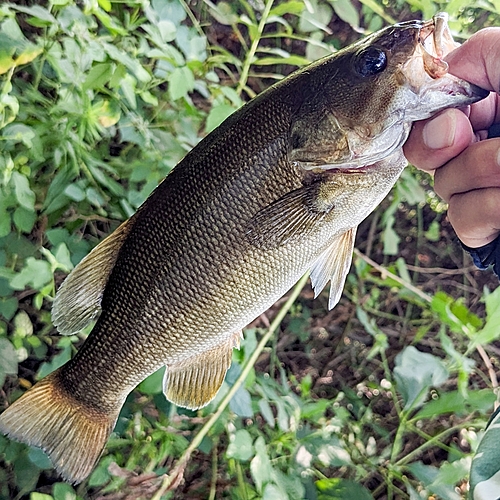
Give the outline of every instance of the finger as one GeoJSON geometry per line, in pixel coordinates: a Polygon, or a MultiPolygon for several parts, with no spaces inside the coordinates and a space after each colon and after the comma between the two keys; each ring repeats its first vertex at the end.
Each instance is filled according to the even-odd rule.
{"type": "Polygon", "coordinates": [[[485,188],[496,187],[500,188],[500,139],[491,139],[478,142],[473,144],[467,148],[459,155],[435,171],[434,184],[434,189],[439,196],[447,202],[455,195],[485,188]]]}
{"type": "Polygon", "coordinates": [[[456,109],[447,109],[431,119],[414,123],[411,133],[403,148],[404,154],[410,163],[423,170],[432,171],[444,164],[467,148],[476,139],[470,121],[464,113],[456,109]]]}
{"type": "Polygon", "coordinates": [[[497,63],[500,57],[500,28],[486,28],[473,35],[461,46],[449,54],[446,59],[449,65],[450,73],[473,83],[487,90],[498,92],[500,89],[500,67],[497,63]]]}
{"type": "Polygon", "coordinates": [[[494,240],[500,233],[500,188],[485,188],[454,195],[450,200],[448,211],[448,217],[459,238],[465,245],[473,248],[477,248],[487,244],[494,240]]]}

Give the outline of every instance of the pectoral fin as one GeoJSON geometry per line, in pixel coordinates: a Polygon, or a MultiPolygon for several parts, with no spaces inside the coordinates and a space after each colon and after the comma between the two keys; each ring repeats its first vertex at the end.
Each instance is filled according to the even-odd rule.
{"type": "Polygon", "coordinates": [[[163,384],[163,390],[167,399],[177,405],[191,409],[197,409],[207,405],[213,399],[223,383],[226,372],[231,364],[232,352],[233,348],[239,348],[241,331],[230,337],[226,342],[210,350],[200,354],[178,364],[168,365],[165,374],[163,384]]]}
{"type": "Polygon", "coordinates": [[[253,244],[263,248],[274,248],[303,238],[317,228],[317,224],[334,208],[337,191],[333,183],[316,182],[290,192],[261,210],[250,221],[247,234],[253,244]]]}
{"type": "Polygon", "coordinates": [[[333,241],[333,242],[323,253],[312,266],[310,276],[316,298],[330,280],[331,286],[329,300],[329,309],[331,309],[339,302],[342,292],[347,274],[351,264],[355,238],[357,228],[356,227],[349,230],[333,241]]]}
{"type": "Polygon", "coordinates": [[[89,253],[73,270],[60,287],[52,306],[52,321],[62,335],[70,335],[79,331],[96,318],[100,310],[100,305],[103,292],[115,263],[120,249],[128,234],[133,224],[134,216],[120,225],[116,230],[89,253]]]}

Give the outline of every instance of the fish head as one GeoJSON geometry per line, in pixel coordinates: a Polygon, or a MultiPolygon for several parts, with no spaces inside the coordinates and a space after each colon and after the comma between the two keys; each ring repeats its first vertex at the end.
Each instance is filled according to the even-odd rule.
{"type": "Polygon", "coordinates": [[[487,96],[489,92],[450,74],[444,57],[459,45],[453,39],[447,23],[447,14],[439,13],[431,21],[412,21],[399,23],[381,30],[305,69],[312,83],[305,93],[301,106],[291,129],[289,159],[307,170],[352,169],[371,165],[387,157],[404,144],[414,121],[425,119],[446,108],[466,106],[487,96]]]}

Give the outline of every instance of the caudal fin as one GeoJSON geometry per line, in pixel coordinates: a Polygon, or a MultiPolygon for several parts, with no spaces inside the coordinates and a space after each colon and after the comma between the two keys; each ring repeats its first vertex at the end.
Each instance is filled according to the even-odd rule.
{"type": "Polygon", "coordinates": [[[62,388],[59,379],[60,370],[57,370],[39,382],[4,411],[0,416],[0,431],[12,438],[41,448],[48,454],[56,469],[68,482],[77,483],[82,481],[90,474],[101,454],[118,415],[120,408],[112,416],[90,408],[78,402],[62,388]]]}

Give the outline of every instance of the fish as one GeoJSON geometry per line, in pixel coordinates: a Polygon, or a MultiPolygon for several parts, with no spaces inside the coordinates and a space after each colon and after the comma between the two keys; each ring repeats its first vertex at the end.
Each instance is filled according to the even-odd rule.
{"type": "Polygon", "coordinates": [[[81,483],[92,471],[100,457],[128,394],[148,376],[165,365],[163,388],[166,399],[179,406],[197,410],[212,401],[221,386],[244,327],[270,307],[309,270],[315,297],[330,283],[329,308],[338,303],[351,261],[357,227],[388,193],[407,164],[401,149],[414,121],[424,119],[445,108],[465,106],[483,98],[489,93],[448,73],[444,56],[456,46],[443,13],[428,21],[408,21],[389,26],[288,76],[244,105],[189,151],[135,213],[97,246],[74,268],[57,292],[52,309],[52,321],[61,335],[74,335],[95,320],[95,325],[74,358],[35,384],[0,415],[0,431],[12,438],[44,449],[59,474],[69,483],[81,483]]]}

